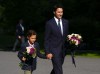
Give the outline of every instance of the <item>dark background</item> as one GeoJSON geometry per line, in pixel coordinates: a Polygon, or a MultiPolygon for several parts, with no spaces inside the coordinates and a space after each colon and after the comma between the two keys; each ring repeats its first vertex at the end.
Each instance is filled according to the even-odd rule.
{"type": "Polygon", "coordinates": [[[99,50],[100,48],[100,1],[98,0],[0,0],[0,48],[8,48],[13,46],[15,39],[15,30],[16,24],[17,24],[19,19],[21,18],[25,21],[24,22],[26,29],[25,34],[27,31],[27,30],[31,28],[32,29],[36,30],[36,31],[38,34],[38,40],[40,43],[43,48],[44,35],[44,32],[45,22],[51,18],[53,17],[53,13],[52,9],[55,4],[60,3],[64,6],[64,15],[63,17],[68,20],[69,20],[69,33],[77,33],[82,35],[83,39],[83,41],[80,47],[81,49],[90,50],[99,50]]]}

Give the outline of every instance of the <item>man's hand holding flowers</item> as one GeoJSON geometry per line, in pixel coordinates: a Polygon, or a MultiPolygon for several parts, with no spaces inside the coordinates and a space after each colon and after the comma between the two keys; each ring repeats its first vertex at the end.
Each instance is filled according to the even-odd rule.
{"type": "Polygon", "coordinates": [[[73,34],[68,35],[67,38],[69,43],[71,47],[70,48],[71,50],[72,62],[75,66],[76,67],[74,56],[74,54],[76,47],[79,47],[77,46],[81,43],[82,39],[81,35],[72,33],[73,34]]]}

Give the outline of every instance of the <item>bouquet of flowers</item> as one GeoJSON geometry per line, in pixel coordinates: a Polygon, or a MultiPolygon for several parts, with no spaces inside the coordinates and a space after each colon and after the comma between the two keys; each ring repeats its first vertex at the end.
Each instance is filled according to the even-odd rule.
{"type": "Polygon", "coordinates": [[[77,46],[81,43],[82,39],[81,35],[72,33],[73,34],[71,34],[67,36],[68,38],[68,40],[70,44],[75,45],[77,46]]]}
{"type": "Polygon", "coordinates": [[[26,52],[23,52],[24,55],[27,56],[35,58],[36,56],[36,49],[32,47],[28,46],[30,47],[26,47],[26,52]]]}
{"type": "MultiPolygon", "coordinates": [[[[24,57],[28,60],[27,61],[31,61],[30,62],[32,61],[28,59],[31,59],[36,57],[36,49],[32,47],[28,46],[30,47],[26,47],[26,51],[24,52],[23,53],[24,57]]],[[[25,67],[29,67],[28,64],[27,64],[24,62],[20,62],[19,65],[23,70],[24,68],[25,67]]]]}
{"type": "Polygon", "coordinates": [[[71,47],[70,49],[71,49],[72,62],[76,68],[75,58],[74,60],[74,54],[76,47],[80,44],[82,40],[82,36],[81,35],[72,33],[73,34],[71,34],[67,36],[69,43],[71,47]]]}

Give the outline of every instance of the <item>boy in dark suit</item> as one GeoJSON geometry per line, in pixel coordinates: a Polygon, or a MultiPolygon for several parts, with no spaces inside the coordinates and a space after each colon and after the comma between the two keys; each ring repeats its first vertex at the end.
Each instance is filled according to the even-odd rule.
{"type": "Polygon", "coordinates": [[[36,69],[36,63],[37,63],[37,55],[38,57],[46,59],[46,56],[43,54],[41,54],[39,49],[39,44],[36,42],[36,36],[37,36],[35,31],[32,30],[29,30],[27,34],[28,41],[23,44],[22,43],[21,50],[18,52],[18,56],[22,63],[25,63],[22,65],[22,70],[24,70],[24,74],[32,74],[33,71],[36,69]],[[25,54],[26,52],[28,53],[28,56],[26,56],[26,54],[25,54]],[[33,50],[30,50],[31,48],[33,48],[33,50]],[[29,52],[31,52],[29,53],[29,52]],[[31,54],[30,54],[31,53],[31,54]]]}

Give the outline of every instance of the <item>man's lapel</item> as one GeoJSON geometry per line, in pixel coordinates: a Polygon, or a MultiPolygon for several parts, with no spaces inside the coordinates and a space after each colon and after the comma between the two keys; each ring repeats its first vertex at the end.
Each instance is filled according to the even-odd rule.
{"type": "Polygon", "coordinates": [[[56,31],[57,29],[57,32],[61,35],[62,35],[60,30],[59,29],[59,28],[54,18],[53,19],[53,25],[55,29],[56,31]]]}
{"type": "Polygon", "coordinates": [[[65,24],[62,18],[62,22],[63,30],[63,36],[65,34],[65,30],[66,26],[65,27],[66,23],[65,24]]]}

